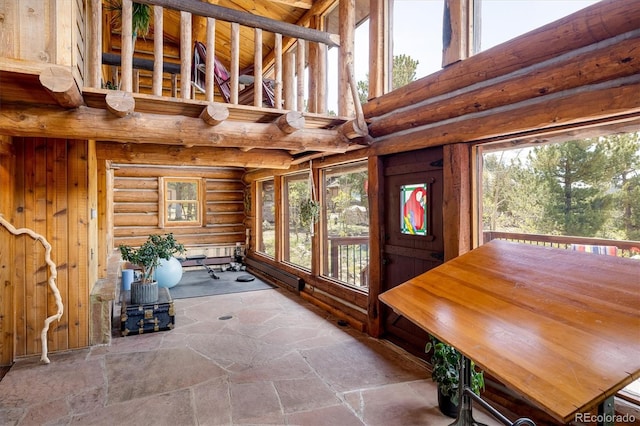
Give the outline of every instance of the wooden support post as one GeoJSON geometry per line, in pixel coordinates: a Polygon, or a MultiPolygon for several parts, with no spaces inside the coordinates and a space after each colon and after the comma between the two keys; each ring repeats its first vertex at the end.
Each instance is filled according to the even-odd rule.
{"type": "Polygon", "coordinates": [[[154,36],[154,61],[152,89],[152,93],[157,96],[162,96],[163,86],[163,55],[164,57],[163,48],[163,39],[162,35],[164,31],[163,26],[163,8],[160,6],[153,6],[154,16],[154,32],[157,36],[154,36]]]}
{"type": "Polygon", "coordinates": [[[230,104],[238,104],[239,80],[239,67],[240,45],[240,29],[239,24],[235,22],[231,24],[231,58],[230,81],[230,104]]]}
{"type": "Polygon", "coordinates": [[[296,131],[304,128],[305,124],[305,120],[304,116],[301,112],[295,111],[289,111],[278,118],[275,122],[279,129],[286,134],[290,134],[296,131]]]}
{"type": "Polygon", "coordinates": [[[295,55],[292,51],[288,51],[284,54],[283,71],[284,109],[291,110],[295,109],[295,88],[294,84],[295,72],[295,55]]]}
{"type": "Polygon", "coordinates": [[[282,77],[283,73],[282,68],[283,64],[282,51],[282,35],[278,33],[275,34],[274,47],[275,60],[274,65],[274,78],[275,82],[274,85],[274,89],[275,109],[282,109],[282,94],[283,86],[282,77]]]}
{"type": "Polygon", "coordinates": [[[200,115],[200,117],[203,121],[212,126],[215,126],[221,123],[227,119],[229,115],[229,109],[225,106],[221,104],[217,103],[211,103],[204,108],[200,115]]]}
{"type": "Polygon", "coordinates": [[[41,72],[39,79],[44,88],[48,91],[60,106],[67,108],[74,108],[84,104],[82,95],[70,70],[66,68],[58,66],[51,66],[41,72]]]}
{"type": "Polygon", "coordinates": [[[132,21],[132,17],[133,9],[132,0],[122,0],[122,6],[121,17],[122,21],[121,44],[121,70],[120,89],[126,92],[132,92],[133,59],[133,44],[132,21]]]}
{"type": "Polygon", "coordinates": [[[213,102],[215,95],[214,89],[215,51],[215,32],[216,22],[214,18],[207,18],[206,31],[206,51],[207,53],[205,61],[206,72],[205,81],[205,99],[209,102],[213,102]]]}
{"type": "Polygon", "coordinates": [[[182,11],[180,13],[180,58],[181,62],[180,93],[182,99],[189,99],[191,96],[191,75],[192,53],[191,21],[191,13],[182,11]]]}
{"type": "Polygon", "coordinates": [[[110,91],[105,95],[105,100],[108,110],[115,115],[119,117],[123,117],[130,113],[134,112],[135,106],[135,100],[130,92],[118,91],[110,91]]]}
{"type": "Polygon", "coordinates": [[[87,19],[88,23],[87,27],[93,30],[87,32],[87,50],[88,54],[87,73],[87,86],[100,89],[102,81],[101,52],[102,54],[102,41],[101,37],[102,31],[102,4],[101,0],[90,0],[87,5],[88,7],[87,19]]]}
{"type": "Polygon", "coordinates": [[[328,108],[327,105],[328,101],[327,96],[327,65],[328,47],[324,44],[318,44],[317,69],[316,73],[317,77],[316,87],[317,99],[316,103],[317,109],[316,113],[326,113],[328,108]]]}
{"type": "Polygon", "coordinates": [[[309,78],[307,82],[308,86],[307,112],[318,113],[318,88],[317,88],[319,79],[318,68],[318,43],[308,43],[308,68],[309,78]]]}
{"type": "Polygon", "coordinates": [[[390,34],[387,16],[389,16],[388,6],[388,2],[384,0],[370,0],[369,47],[369,90],[368,95],[369,99],[375,98],[382,95],[388,91],[389,59],[389,46],[390,34]]]}
{"type": "Polygon", "coordinates": [[[254,49],[254,97],[253,101],[255,106],[261,107],[263,104],[263,93],[262,86],[263,80],[262,75],[263,71],[262,56],[262,30],[257,28],[253,30],[255,34],[254,49]]]}
{"type": "Polygon", "coordinates": [[[354,113],[354,105],[352,97],[347,95],[350,93],[349,80],[350,70],[353,70],[355,33],[355,0],[339,0],[339,31],[341,43],[338,62],[339,66],[338,91],[339,95],[338,115],[343,116],[352,116],[354,113]]]}
{"type": "Polygon", "coordinates": [[[472,40],[471,36],[472,32],[471,26],[472,22],[469,18],[472,14],[473,1],[463,0],[445,0],[444,5],[443,53],[442,66],[445,67],[460,60],[465,59],[471,55],[472,40]]]}
{"type": "Polygon", "coordinates": [[[304,103],[305,81],[305,63],[306,59],[305,48],[305,41],[299,38],[297,42],[296,63],[296,70],[297,82],[296,99],[297,97],[296,106],[296,111],[304,111],[305,106],[304,103]]]}

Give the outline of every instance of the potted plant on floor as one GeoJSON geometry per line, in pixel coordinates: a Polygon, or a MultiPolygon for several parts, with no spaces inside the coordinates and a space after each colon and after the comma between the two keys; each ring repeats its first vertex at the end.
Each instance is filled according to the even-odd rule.
{"type": "Polygon", "coordinates": [[[140,268],[140,279],[131,283],[131,304],[139,304],[154,303],[158,298],[158,283],[155,281],[154,274],[156,268],[159,264],[161,259],[169,260],[176,253],[183,253],[185,250],[184,245],[176,241],[172,233],[162,235],[150,235],[145,243],[136,249],[126,245],[120,245],[119,248],[122,259],[140,268]]]}
{"type": "MultiPolygon", "coordinates": [[[[439,408],[442,413],[450,417],[456,418],[459,400],[460,364],[462,360],[461,354],[453,347],[440,341],[432,336],[431,339],[425,346],[425,352],[428,353],[433,349],[433,353],[431,357],[432,371],[432,380],[437,383],[439,408]]],[[[476,369],[473,361],[471,364],[471,387],[474,393],[479,394],[481,390],[484,390],[484,379],[483,372],[476,369]]]]}

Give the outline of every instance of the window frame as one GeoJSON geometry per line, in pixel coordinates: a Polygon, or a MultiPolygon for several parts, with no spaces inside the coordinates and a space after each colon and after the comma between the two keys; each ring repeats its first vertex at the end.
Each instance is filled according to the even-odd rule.
{"type": "Polygon", "coordinates": [[[159,177],[158,187],[159,191],[158,203],[159,225],[163,228],[190,227],[199,227],[206,223],[205,219],[206,209],[206,184],[202,178],[182,177],[159,177]],[[171,204],[177,203],[175,202],[195,204],[196,206],[195,210],[197,213],[197,220],[187,221],[173,221],[169,220],[169,215],[167,210],[171,204]],[[167,198],[171,191],[168,190],[168,184],[175,182],[193,183],[196,184],[196,200],[176,200],[167,198]]]}

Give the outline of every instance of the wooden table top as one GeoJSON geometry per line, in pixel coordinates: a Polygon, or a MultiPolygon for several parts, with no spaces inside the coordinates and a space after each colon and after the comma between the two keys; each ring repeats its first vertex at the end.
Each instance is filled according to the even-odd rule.
{"type": "Polygon", "coordinates": [[[640,261],[495,240],[400,285],[380,295],[380,300],[411,321],[444,342],[451,344],[491,375],[563,423],[574,420],[575,414],[588,411],[640,376],[640,261]]]}

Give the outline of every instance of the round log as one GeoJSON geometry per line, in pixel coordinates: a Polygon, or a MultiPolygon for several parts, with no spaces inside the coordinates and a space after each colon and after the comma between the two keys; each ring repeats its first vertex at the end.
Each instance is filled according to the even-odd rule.
{"type": "Polygon", "coordinates": [[[105,100],[108,110],[115,115],[119,117],[123,117],[130,113],[134,112],[135,106],[135,100],[131,93],[120,91],[111,91],[106,95],[105,100]]]}

